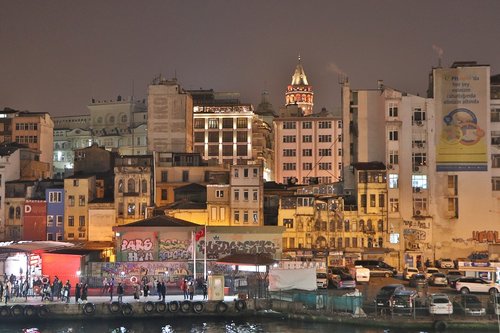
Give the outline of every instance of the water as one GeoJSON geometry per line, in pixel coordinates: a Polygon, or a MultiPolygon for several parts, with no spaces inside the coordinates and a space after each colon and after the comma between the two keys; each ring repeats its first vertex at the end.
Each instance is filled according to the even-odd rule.
{"type": "MultiPolygon", "coordinates": [[[[317,323],[285,320],[287,319],[254,317],[231,319],[222,319],[194,317],[181,317],[183,318],[125,319],[99,319],[83,321],[65,321],[41,322],[30,325],[25,323],[9,324],[1,323],[0,328],[0,333],[25,333],[27,328],[37,327],[40,333],[164,333],[263,333],[267,332],[278,333],[304,333],[308,332],[321,333],[421,333],[428,332],[420,330],[411,330],[392,328],[388,331],[381,328],[358,327],[333,323],[317,323]]],[[[476,329],[475,333],[482,333],[476,329]]]]}

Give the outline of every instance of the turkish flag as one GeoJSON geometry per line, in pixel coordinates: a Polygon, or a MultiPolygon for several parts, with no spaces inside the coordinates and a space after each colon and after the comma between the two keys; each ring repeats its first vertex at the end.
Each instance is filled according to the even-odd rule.
{"type": "Polygon", "coordinates": [[[205,231],[206,230],[202,229],[197,232],[196,233],[195,237],[196,241],[199,241],[199,239],[204,237],[205,235],[205,231]]]}

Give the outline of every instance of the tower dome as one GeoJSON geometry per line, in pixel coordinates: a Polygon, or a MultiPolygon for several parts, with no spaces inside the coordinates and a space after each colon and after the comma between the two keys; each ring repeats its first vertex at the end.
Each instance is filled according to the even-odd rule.
{"type": "Polygon", "coordinates": [[[292,81],[290,85],[288,85],[287,90],[285,94],[286,106],[293,105],[297,105],[301,109],[304,116],[312,114],[313,110],[313,94],[312,86],[308,82],[307,77],[303,68],[300,55],[299,54],[297,66],[294,73],[292,77],[292,81]]]}

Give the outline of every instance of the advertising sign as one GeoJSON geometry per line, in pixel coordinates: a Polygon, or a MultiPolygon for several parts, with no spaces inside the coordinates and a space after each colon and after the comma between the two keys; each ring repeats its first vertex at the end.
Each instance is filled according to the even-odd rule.
{"type": "Polygon", "coordinates": [[[489,77],[489,66],[476,66],[474,67],[466,67],[434,70],[436,121],[436,171],[487,171],[488,160],[487,155],[486,130],[489,105],[488,81],[489,77]]]}

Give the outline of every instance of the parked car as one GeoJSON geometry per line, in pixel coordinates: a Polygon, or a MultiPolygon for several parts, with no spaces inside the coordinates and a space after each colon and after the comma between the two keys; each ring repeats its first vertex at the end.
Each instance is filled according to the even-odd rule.
{"type": "Polygon", "coordinates": [[[498,294],[494,294],[490,295],[490,297],[488,301],[488,312],[489,312],[496,315],[500,315],[500,293],[496,293],[498,294]]]}
{"type": "Polygon", "coordinates": [[[483,316],[486,314],[486,310],[477,296],[468,294],[463,294],[455,300],[453,304],[454,306],[454,311],[467,315],[472,316],[483,316]]]}
{"type": "Polygon", "coordinates": [[[429,314],[433,315],[437,315],[444,314],[451,315],[453,312],[453,305],[448,296],[448,295],[440,293],[431,294],[428,298],[428,308],[429,314]]]}
{"type": "Polygon", "coordinates": [[[445,274],[443,273],[433,273],[428,280],[429,285],[434,286],[447,286],[448,284],[448,280],[445,274]]]}
{"type": "Polygon", "coordinates": [[[368,283],[370,279],[370,270],[367,268],[360,266],[354,266],[350,268],[350,273],[355,279],[357,283],[361,283],[365,282],[368,283]]]}
{"type": "Polygon", "coordinates": [[[488,293],[493,294],[500,293],[500,284],[499,284],[479,278],[469,277],[462,277],[457,280],[455,284],[455,289],[459,292],[463,294],[467,294],[472,292],[475,293],[488,293]]]}
{"type": "Polygon", "coordinates": [[[328,276],[326,272],[317,272],[316,274],[317,288],[320,289],[324,289],[328,288],[328,276]]]}
{"type": "Polygon", "coordinates": [[[427,280],[425,274],[421,273],[417,273],[419,274],[415,274],[410,278],[409,282],[409,286],[412,287],[416,288],[418,286],[427,286],[427,280]]]}
{"type": "Polygon", "coordinates": [[[441,273],[438,268],[434,267],[429,267],[425,269],[425,274],[427,278],[429,278],[433,275],[431,274],[437,273],[441,273]]]}
{"type": "Polygon", "coordinates": [[[414,274],[418,274],[419,272],[419,270],[417,268],[413,267],[406,267],[403,272],[403,279],[405,280],[409,280],[414,274]]]}
{"type": "Polygon", "coordinates": [[[452,260],[448,258],[442,258],[438,260],[437,259],[436,266],[440,268],[445,268],[449,269],[451,268],[455,268],[455,264],[454,264],[453,260],[452,260]]]}
{"type": "Polygon", "coordinates": [[[388,277],[393,276],[398,274],[397,269],[380,260],[356,260],[355,263],[356,266],[359,265],[364,267],[370,269],[370,273],[375,272],[375,275],[388,277]],[[391,273],[393,274],[388,274],[387,271],[393,272],[391,273]]]}
{"type": "Polygon", "coordinates": [[[408,290],[396,290],[390,299],[390,304],[391,310],[393,314],[404,314],[411,315],[415,308],[415,301],[417,296],[417,292],[413,290],[408,290]]]}
{"type": "Polygon", "coordinates": [[[337,289],[355,289],[356,287],[356,282],[354,278],[349,274],[341,274],[343,275],[338,275],[334,277],[330,280],[332,284],[333,287],[337,289]]]}
{"type": "Polygon", "coordinates": [[[448,282],[452,288],[455,288],[455,283],[458,279],[463,277],[463,273],[457,270],[449,270],[446,276],[448,280],[448,282]]]}
{"type": "Polygon", "coordinates": [[[390,300],[394,293],[398,291],[405,290],[405,289],[404,285],[400,284],[392,284],[384,286],[380,289],[376,296],[375,302],[378,307],[389,307],[390,305],[390,300]]]}

